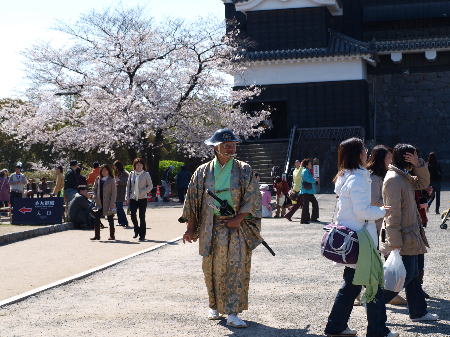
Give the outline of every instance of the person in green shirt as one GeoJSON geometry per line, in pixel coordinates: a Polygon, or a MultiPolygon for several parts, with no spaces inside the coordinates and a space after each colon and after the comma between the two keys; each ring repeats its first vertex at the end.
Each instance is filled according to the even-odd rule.
{"type": "Polygon", "coordinates": [[[204,143],[214,148],[214,159],[202,165],[194,172],[189,185],[180,222],[187,222],[187,229],[183,237],[183,242],[191,242],[199,239],[199,253],[203,258],[202,267],[209,298],[209,309],[208,318],[212,320],[221,319],[222,315],[227,315],[227,325],[239,328],[244,328],[248,325],[237,315],[248,308],[248,296],[252,250],[263,241],[259,234],[261,227],[261,198],[258,182],[255,173],[248,164],[235,159],[237,138],[230,129],[220,129],[204,143]],[[217,202],[206,193],[206,189],[214,192],[220,199],[228,201],[229,205],[233,208],[235,215],[229,216],[222,216],[219,211],[217,202]]]}

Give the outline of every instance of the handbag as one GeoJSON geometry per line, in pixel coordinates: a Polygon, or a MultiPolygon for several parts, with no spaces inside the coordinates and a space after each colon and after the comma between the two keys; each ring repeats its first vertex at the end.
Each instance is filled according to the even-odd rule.
{"type": "Polygon", "coordinates": [[[358,260],[359,248],[359,244],[356,231],[354,231],[344,226],[331,223],[324,227],[325,232],[322,238],[321,249],[322,255],[326,258],[334,262],[344,264],[356,264],[358,260]]]}
{"type": "MultiPolygon", "coordinates": [[[[324,257],[334,262],[342,264],[356,264],[358,260],[359,250],[359,244],[357,232],[352,230],[345,226],[336,224],[334,222],[334,218],[336,211],[338,200],[338,196],[337,198],[333,215],[332,222],[324,227],[325,232],[322,238],[321,245],[321,252],[324,257]]],[[[369,222],[366,220],[365,225],[369,222]]]]}
{"type": "Polygon", "coordinates": [[[288,193],[288,197],[290,200],[297,201],[299,198],[299,193],[295,191],[292,188],[288,193]]]}

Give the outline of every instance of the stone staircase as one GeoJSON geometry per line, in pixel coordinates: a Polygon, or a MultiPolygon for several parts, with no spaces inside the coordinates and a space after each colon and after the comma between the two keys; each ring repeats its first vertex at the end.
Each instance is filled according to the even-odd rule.
{"type": "Polygon", "coordinates": [[[244,161],[251,165],[253,169],[259,173],[261,177],[260,183],[271,184],[271,180],[270,173],[273,166],[277,164],[283,171],[288,149],[288,139],[284,140],[281,140],[250,142],[238,144],[237,151],[237,159],[244,161]]]}

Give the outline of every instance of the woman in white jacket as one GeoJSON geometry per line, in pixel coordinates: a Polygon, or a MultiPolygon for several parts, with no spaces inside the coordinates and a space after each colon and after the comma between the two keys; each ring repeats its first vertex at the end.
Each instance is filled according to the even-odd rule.
{"type": "Polygon", "coordinates": [[[134,170],[129,173],[126,191],[126,199],[128,203],[131,215],[131,219],[134,226],[134,238],[139,237],[139,241],[145,241],[146,231],[146,219],[147,199],[147,195],[153,188],[152,180],[149,173],[145,171],[145,167],[143,159],[137,157],[133,162],[133,166],[134,170]],[[139,220],[140,224],[138,226],[137,213],[139,209],[139,220]]]}
{"type": "MultiPolygon", "coordinates": [[[[338,173],[335,179],[335,192],[339,198],[337,210],[336,222],[358,232],[365,226],[371,237],[376,248],[378,241],[376,226],[374,221],[385,216],[388,207],[379,207],[371,206],[371,184],[370,173],[365,168],[367,157],[367,151],[361,139],[352,138],[342,142],[339,146],[338,153],[338,173]]],[[[346,265],[343,276],[344,284],[338,292],[324,333],[328,336],[356,336],[357,332],[348,328],[348,321],[353,308],[354,301],[363,287],[352,284],[355,273],[355,265],[346,265]]],[[[386,309],[382,290],[379,288],[374,301],[367,303],[367,337],[395,337],[399,335],[390,331],[386,326],[386,309]]]]}

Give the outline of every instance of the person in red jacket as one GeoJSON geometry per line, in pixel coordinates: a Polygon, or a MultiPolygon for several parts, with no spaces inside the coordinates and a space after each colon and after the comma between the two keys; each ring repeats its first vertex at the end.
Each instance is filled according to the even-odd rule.
{"type": "Polygon", "coordinates": [[[96,178],[100,176],[100,166],[98,162],[94,162],[93,165],[93,169],[89,174],[87,178],[87,184],[92,186],[93,185],[94,185],[96,178]]]}
{"type": "Polygon", "coordinates": [[[274,189],[276,192],[276,213],[275,218],[276,218],[280,217],[280,210],[281,212],[281,217],[285,216],[286,211],[286,207],[288,204],[288,200],[289,186],[286,180],[284,180],[280,177],[278,175],[275,179],[274,185],[274,189]]]}

